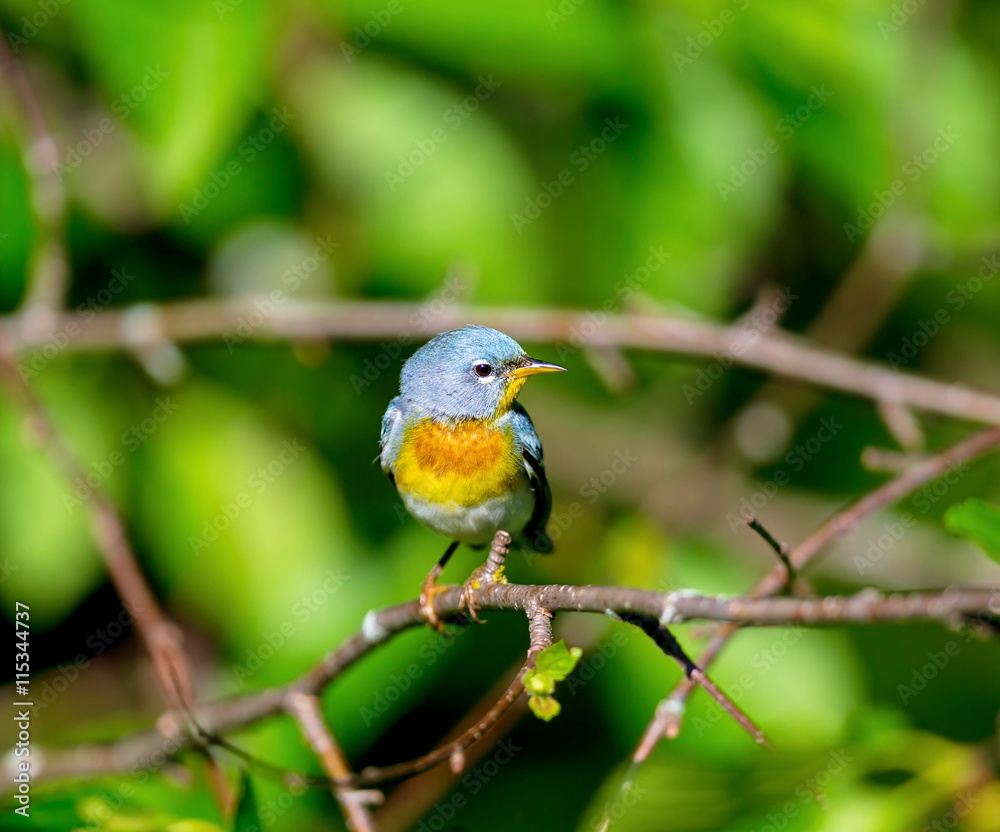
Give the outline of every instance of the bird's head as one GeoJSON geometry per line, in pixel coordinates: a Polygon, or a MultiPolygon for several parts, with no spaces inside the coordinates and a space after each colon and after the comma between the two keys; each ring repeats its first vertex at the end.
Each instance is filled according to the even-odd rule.
{"type": "Polygon", "coordinates": [[[400,391],[404,399],[433,414],[451,418],[494,419],[509,410],[528,376],[538,373],[564,371],[564,367],[530,358],[514,340],[496,330],[480,326],[467,326],[437,335],[407,360],[402,369],[400,391]]]}

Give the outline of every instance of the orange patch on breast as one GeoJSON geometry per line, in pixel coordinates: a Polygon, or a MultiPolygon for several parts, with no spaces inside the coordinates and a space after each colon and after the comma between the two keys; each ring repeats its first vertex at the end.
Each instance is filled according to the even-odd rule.
{"type": "Polygon", "coordinates": [[[509,492],[523,473],[521,462],[515,453],[512,431],[508,428],[498,428],[481,422],[465,421],[452,424],[423,419],[406,429],[395,468],[395,480],[398,488],[432,502],[453,502],[466,506],[474,505],[509,492]]]}

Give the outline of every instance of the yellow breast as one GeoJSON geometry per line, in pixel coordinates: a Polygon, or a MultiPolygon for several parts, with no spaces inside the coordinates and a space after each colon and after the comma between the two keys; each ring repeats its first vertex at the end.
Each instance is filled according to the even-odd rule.
{"type": "Polygon", "coordinates": [[[453,502],[463,506],[477,505],[488,499],[506,494],[515,488],[523,474],[522,463],[515,453],[512,428],[501,428],[472,420],[449,424],[423,419],[406,428],[394,469],[396,488],[435,503],[453,502]]]}

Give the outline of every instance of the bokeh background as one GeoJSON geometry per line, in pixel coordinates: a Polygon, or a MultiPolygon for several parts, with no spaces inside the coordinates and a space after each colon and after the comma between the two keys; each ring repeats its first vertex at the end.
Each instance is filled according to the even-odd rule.
{"type": "MultiPolygon", "coordinates": [[[[166,347],[144,363],[126,351],[26,350],[31,380],[95,479],[121,504],[144,567],[171,615],[182,623],[206,699],[288,681],[357,627],[368,609],[411,598],[444,543],[408,518],[374,460],[381,413],[395,392],[401,359],[466,306],[567,307],[605,312],[663,312],[766,330],[774,321],[832,347],[937,378],[996,389],[1000,222],[1000,8],[991,2],[878,2],[514,0],[493,6],[440,0],[352,2],[1,0],[0,26],[33,83],[59,150],[72,278],[67,305],[83,318],[99,307],[281,291],[282,304],[358,297],[412,303],[412,327],[372,343],[304,338],[261,343],[251,317],[209,342],[166,347]],[[944,310],[933,338],[919,335],[944,310]]],[[[998,644],[935,625],[750,630],[736,637],[713,673],[774,740],[777,752],[763,752],[697,693],[680,738],[660,744],[627,797],[615,796],[627,755],[680,672],[639,633],[594,616],[561,616],[558,632],[589,655],[562,693],[563,714],[547,725],[527,715],[512,728],[506,757],[489,751],[466,780],[439,775],[393,800],[392,830],[594,829],[608,800],[617,830],[1000,830],[996,732],[1000,685],[998,644]],[[933,675],[924,669],[944,652],[947,666],[933,675]]],[[[774,564],[770,551],[737,521],[749,502],[778,537],[796,543],[836,508],[877,485],[909,454],[957,441],[971,425],[925,416],[903,450],[871,402],[778,382],[718,361],[596,350],[590,331],[568,342],[525,342],[526,348],[572,371],[531,381],[522,396],[544,440],[555,500],[558,554],[509,566],[512,579],[741,593],[774,564]]],[[[31,602],[36,691],[51,692],[35,719],[35,741],[53,746],[114,737],[151,723],[160,697],[90,537],[79,488],[58,478],[7,399],[0,400],[0,554],[13,566],[0,585],[5,618],[16,600],[31,602]]],[[[405,633],[327,691],[325,710],[356,767],[422,753],[517,666],[527,641],[521,617],[494,613],[486,625],[444,640],[430,631],[405,633]]],[[[997,461],[987,459],[877,516],[832,548],[808,576],[816,593],[1000,583],[1000,569],[973,545],[946,534],[942,511],[967,497],[998,498],[997,461]],[[886,546],[906,510],[915,522],[886,546]]],[[[36,788],[30,821],[3,813],[4,829],[158,830],[184,818],[222,825],[201,771],[150,778],[105,823],[97,820],[127,777],[36,788]]],[[[18,308],[39,236],[23,159],[25,129],[8,94],[0,128],[0,308],[18,308]]],[[[265,773],[254,774],[263,828],[300,831],[342,828],[329,793],[293,794],[265,773]]],[[[274,720],[236,738],[250,752],[289,769],[315,766],[292,725],[274,720]]],[[[461,552],[446,575],[461,581],[478,559],[461,552]]],[[[695,624],[677,632],[693,653],[707,632],[695,624]]]]}

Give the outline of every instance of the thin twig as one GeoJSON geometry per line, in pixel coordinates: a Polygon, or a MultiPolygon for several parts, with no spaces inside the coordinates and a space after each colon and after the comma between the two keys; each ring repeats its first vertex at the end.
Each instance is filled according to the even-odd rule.
{"type": "MultiPolygon", "coordinates": [[[[140,568],[126,531],[124,522],[112,501],[100,488],[96,488],[85,502],[98,548],[104,559],[111,580],[124,607],[133,619],[153,662],[158,682],[168,706],[180,710],[190,709],[194,699],[192,676],[182,645],[182,635],[178,627],[162,612],[140,568]]],[[[67,441],[57,428],[32,388],[21,376],[4,343],[0,338],[0,377],[11,392],[14,399],[20,401],[31,426],[39,436],[51,459],[69,483],[86,478],[87,474],[67,441]]]]}
{"type": "MultiPolygon", "coordinates": [[[[994,449],[1000,444],[1000,426],[994,426],[981,431],[936,454],[927,457],[827,520],[789,554],[790,566],[799,571],[816,557],[832,540],[849,532],[870,515],[944,474],[953,467],[994,449]]],[[[644,737],[649,737],[655,726],[665,729],[656,734],[657,739],[668,734],[677,735],[687,700],[694,687],[690,679],[683,679],[660,706],[644,737]]],[[[708,667],[739,627],[731,620],[718,629],[698,659],[698,665],[703,668],[708,667]]],[[[778,566],[761,579],[749,594],[752,599],[764,598],[780,590],[784,582],[784,566],[778,566]]],[[[862,593],[868,597],[875,597],[869,593],[862,593]]]]}
{"type": "Polygon", "coordinates": [[[528,670],[533,667],[537,653],[552,643],[551,613],[541,608],[533,608],[529,614],[529,636],[530,644],[526,660],[505,692],[483,717],[454,740],[414,760],[383,767],[366,767],[359,774],[355,781],[361,785],[374,785],[419,773],[446,761],[451,761],[453,770],[458,766],[464,767],[464,752],[492,728],[511,707],[524,690],[523,677],[528,670]]]}
{"type": "Polygon", "coordinates": [[[926,440],[918,420],[909,407],[902,403],[882,401],[877,403],[877,412],[886,427],[899,444],[902,449],[909,452],[919,451],[924,448],[926,440]]]}
{"type": "Polygon", "coordinates": [[[617,616],[622,621],[635,625],[648,635],[665,654],[678,661],[684,671],[685,676],[705,689],[709,694],[746,732],[757,743],[770,747],[770,743],[763,732],[721,689],[717,687],[686,653],[666,626],[657,618],[625,611],[617,616]]]}
{"type": "Polygon", "coordinates": [[[746,514],[743,521],[764,540],[775,553],[785,568],[786,574],[785,586],[790,588],[795,578],[795,571],[788,557],[789,547],[785,541],[778,541],[756,516],[746,514]]]}
{"type": "Polygon", "coordinates": [[[359,791],[352,786],[343,784],[355,779],[345,756],[322,714],[319,697],[292,691],[286,699],[286,710],[299,726],[305,739],[318,758],[326,774],[333,782],[333,792],[344,813],[352,832],[378,832],[368,806],[382,800],[381,792],[359,791]]]}
{"type": "Polygon", "coordinates": [[[65,241],[66,193],[57,171],[59,159],[56,143],[50,133],[39,97],[25,68],[10,48],[6,34],[0,29],[0,74],[6,81],[0,88],[10,89],[17,108],[21,112],[25,136],[22,142],[25,168],[30,178],[30,191],[37,232],[28,279],[28,291],[19,314],[28,337],[45,339],[52,332],[69,283],[69,261],[65,241]]]}
{"type": "MultiPolygon", "coordinates": [[[[401,782],[387,795],[385,803],[375,814],[376,821],[384,832],[410,832],[427,813],[458,784],[464,770],[472,769],[480,759],[488,755],[500,738],[506,736],[517,722],[530,712],[525,697],[518,697],[510,708],[482,738],[448,763],[461,762],[464,768],[457,772],[450,766],[438,766],[401,782]]],[[[445,744],[457,738],[504,694],[509,684],[508,680],[517,674],[523,662],[518,660],[514,666],[504,669],[490,688],[469,710],[444,739],[445,744]]]]}
{"type": "MultiPolygon", "coordinates": [[[[913,222],[892,220],[880,223],[867,238],[866,244],[824,301],[822,306],[802,333],[815,346],[842,354],[855,354],[869,344],[892,309],[903,288],[924,257],[926,248],[921,227],[913,222]]],[[[767,379],[727,422],[722,432],[731,443],[738,426],[747,414],[764,407],[775,408],[782,416],[780,424],[792,431],[803,415],[813,409],[817,401],[816,391],[784,384],[780,379],[767,379]]],[[[765,317],[751,314],[751,321],[758,331],[765,317]]],[[[788,305],[797,303],[797,296],[788,289],[788,305]]]]}

